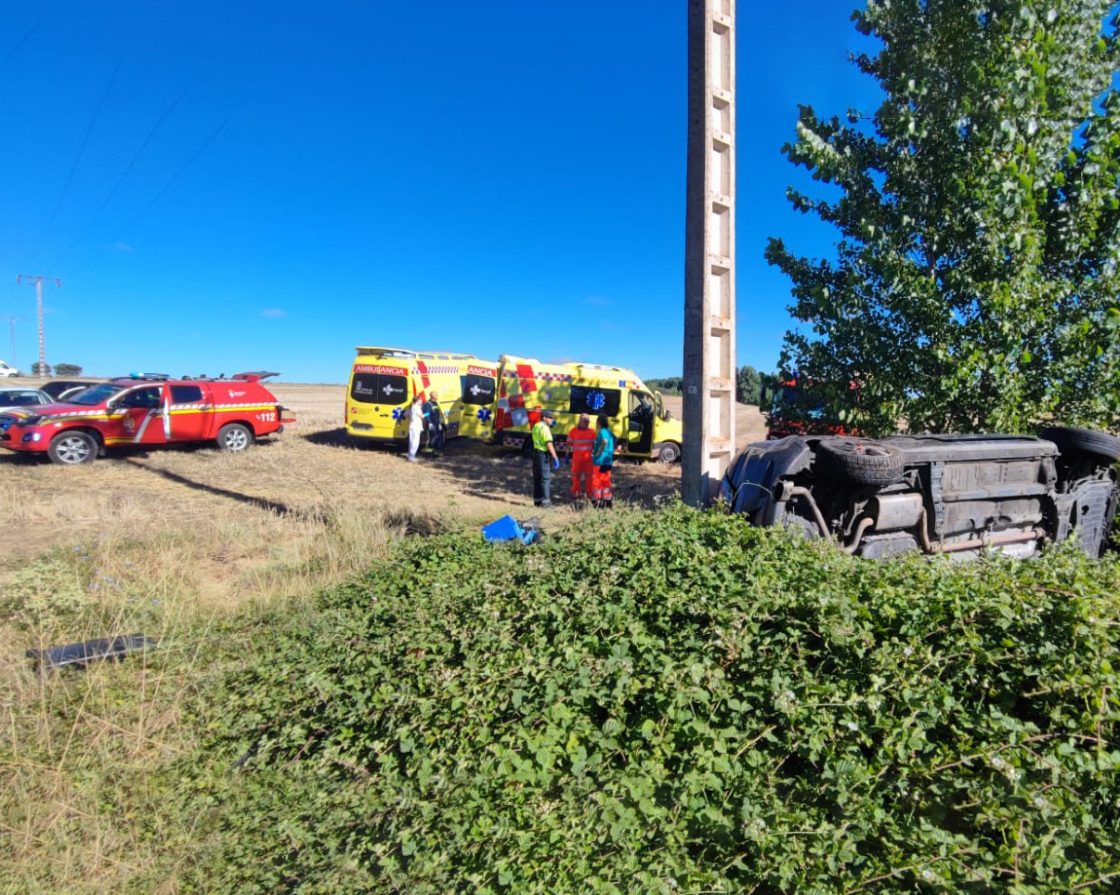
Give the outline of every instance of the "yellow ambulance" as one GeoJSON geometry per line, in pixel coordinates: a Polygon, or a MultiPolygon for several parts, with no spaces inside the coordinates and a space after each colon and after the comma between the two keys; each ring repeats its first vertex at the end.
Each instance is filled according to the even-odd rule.
{"type": "Polygon", "coordinates": [[[409,409],[414,396],[420,394],[425,400],[434,390],[446,420],[448,437],[463,436],[491,440],[498,365],[467,354],[415,350],[389,347],[358,346],[349,381],[345,407],[346,433],[356,441],[383,442],[406,442],[409,409]]]}
{"type": "Polygon", "coordinates": [[[535,359],[502,355],[499,364],[494,435],[497,442],[505,447],[524,448],[532,425],[544,409],[552,409],[558,417],[554,433],[557,442],[563,442],[582,412],[591,415],[593,427],[598,414],[606,414],[616,441],[616,454],[673,462],[680,458],[683,434],[681,421],[674,419],[664,407],[660,393],[648,388],[633,371],[619,367],[585,363],[545,364],[535,359]]]}

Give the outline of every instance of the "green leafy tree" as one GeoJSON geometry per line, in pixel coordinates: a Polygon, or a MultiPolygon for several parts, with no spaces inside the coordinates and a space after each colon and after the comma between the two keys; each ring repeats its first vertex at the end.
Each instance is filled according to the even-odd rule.
{"type": "Polygon", "coordinates": [[[770,374],[761,374],[760,393],[760,397],[759,406],[765,410],[769,410],[782,387],[783,377],[775,372],[770,374]]]}
{"type": "Polygon", "coordinates": [[[82,373],[82,368],[80,365],[64,363],[60,363],[55,366],[55,375],[62,376],[80,376],[82,373]]]}
{"type": "Polygon", "coordinates": [[[1118,19],[1111,0],[871,0],[852,16],[858,31],[878,41],[876,53],[855,55],[857,68],[878,81],[885,98],[871,119],[850,110],[846,119],[821,118],[808,106],[800,110],[796,141],[783,148],[790,161],[833,188],[827,199],[790,189],[793,207],[833,224],[840,233],[835,260],[798,257],[779,239],[770,239],[766,258],[792,278],[795,318],[807,325],[787,335],[781,364],[825,389],[836,415],[872,433],[892,430],[904,419],[912,430],[1026,430],[1043,418],[1115,427],[1120,398],[1120,308],[1117,263],[1120,258],[1120,99],[1112,85],[1118,57],[1118,19]]]}
{"type": "Polygon", "coordinates": [[[739,403],[755,405],[759,404],[762,382],[760,373],[752,366],[746,365],[737,368],[736,393],[736,399],[739,403]]]}
{"type": "Polygon", "coordinates": [[[681,394],[682,388],[682,377],[662,377],[664,378],[648,379],[644,381],[646,385],[665,394],[676,395],[681,394]]]}
{"type": "Polygon", "coordinates": [[[31,369],[33,375],[43,375],[47,376],[51,375],[51,365],[37,361],[32,364],[31,369]]]}

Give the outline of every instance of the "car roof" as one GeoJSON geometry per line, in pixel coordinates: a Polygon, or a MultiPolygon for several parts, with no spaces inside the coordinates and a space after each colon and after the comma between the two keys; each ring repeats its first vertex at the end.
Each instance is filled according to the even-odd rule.
{"type": "Polygon", "coordinates": [[[0,386],[0,395],[32,393],[50,396],[40,388],[25,386],[21,387],[0,386]]]}
{"type": "Polygon", "coordinates": [[[168,374],[138,374],[115,377],[107,381],[123,387],[133,385],[158,384],[166,382],[174,384],[195,384],[200,382],[215,383],[258,383],[267,378],[279,375],[279,373],[268,371],[248,371],[234,374],[229,377],[214,377],[203,375],[195,377],[173,377],[168,374]]]}

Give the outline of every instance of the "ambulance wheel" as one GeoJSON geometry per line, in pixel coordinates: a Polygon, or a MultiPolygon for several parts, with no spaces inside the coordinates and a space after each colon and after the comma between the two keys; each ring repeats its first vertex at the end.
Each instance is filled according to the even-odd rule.
{"type": "Polygon", "coordinates": [[[680,446],[673,442],[666,442],[661,445],[658,457],[659,461],[666,464],[677,462],[681,456],[681,450],[680,446]]]}
{"type": "Polygon", "coordinates": [[[88,433],[80,431],[68,431],[58,434],[51,442],[48,449],[48,456],[53,463],[64,465],[74,465],[91,462],[98,456],[98,445],[96,439],[88,433]]]}
{"type": "Polygon", "coordinates": [[[230,423],[221,427],[216,438],[217,445],[222,450],[228,452],[241,452],[246,450],[253,444],[253,436],[250,430],[242,423],[230,423]]]}

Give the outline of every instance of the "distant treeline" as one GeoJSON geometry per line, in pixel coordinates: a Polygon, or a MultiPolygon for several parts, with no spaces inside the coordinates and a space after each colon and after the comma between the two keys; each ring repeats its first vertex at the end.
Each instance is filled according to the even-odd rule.
{"type": "MultiPolygon", "coordinates": [[[[777,374],[761,373],[752,366],[746,365],[738,368],[736,380],[736,400],[740,403],[769,407],[778,389],[780,380],[777,374]]],[[[678,396],[683,393],[683,377],[678,376],[644,380],[646,384],[664,394],[678,396]]]]}

